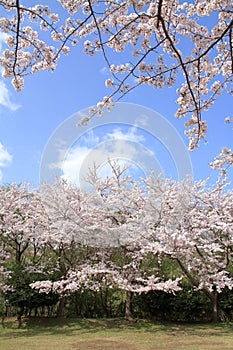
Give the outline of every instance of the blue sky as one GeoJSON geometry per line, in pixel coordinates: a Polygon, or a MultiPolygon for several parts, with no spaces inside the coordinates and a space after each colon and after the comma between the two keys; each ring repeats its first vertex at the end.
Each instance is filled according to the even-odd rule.
{"type": "MultiPolygon", "coordinates": [[[[174,129],[175,137],[182,139],[186,148],[189,142],[184,134],[184,120],[177,120],[173,117],[177,109],[175,88],[160,91],[154,90],[149,87],[139,87],[123,98],[126,117],[124,121],[122,114],[114,116],[114,112],[108,113],[101,119],[97,117],[91,124],[82,129],[75,126],[80,116],[74,114],[84,110],[100,100],[112,90],[105,88],[104,80],[109,77],[105,62],[101,56],[89,57],[83,53],[81,47],[76,47],[70,55],[62,57],[56,71],[52,74],[47,72],[43,72],[26,78],[24,90],[19,93],[15,92],[9,80],[0,79],[0,183],[31,183],[32,187],[37,187],[41,180],[41,165],[44,153],[48,148],[48,142],[54,139],[57,131],[62,130],[63,136],[57,144],[56,154],[51,165],[51,169],[58,168],[61,174],[75,181],[81,168],[87,165],[86,160],[101,158],[101,154],[105,154],[102,160],[103,165],[106,159],[106,148],[109,152],[109,157],[116,158],[129,159],[133,153],[131,160],[135,169],[139,166],[142,158],[148,156],[148,164],[154,162],[156,171],[162,170],[165,176],[178,178],[172,152],[166,149],[166,141],[160,141],[156,129],[158,121],[150,117],[149,123],[145,129],[141,126],[137,129],[130,116],[130,123],[127,124],[127,113],[130,104],[143,106],[147,109],[160,113],[161,121],[167,120],[174,129]],[[66,130],[67,120],[72,120],[73,124],[66,130]],[[70,142],[70,133],[74,136],[70,142]]],[[[227,125],[223,122],[226,116],[232,116],[232,102],[229,95],[220,97],[210,111],[202,117],[208,121],[208,132],[205,142],[201,143],[199,149],[189,153],[192,165],[194,180],[210,178],[212,183],[217,177],[218,172],[211,170],[209,164],[220,151],[223,146],[232,148],[233,144],[232,137],[233,124],[227,125]]],[[[0,41],[3,48],[3,35],[0,35],[0,41]]],[[[187,152],[184,147],[185,158],[187,152]]]]}

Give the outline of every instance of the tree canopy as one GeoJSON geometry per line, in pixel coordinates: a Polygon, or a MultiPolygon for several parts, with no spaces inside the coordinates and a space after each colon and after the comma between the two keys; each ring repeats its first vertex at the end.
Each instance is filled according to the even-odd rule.
{"type": "Polygon", "coordinates": [[[221,94],[226,91],[232,95],[233,52],[232,17],[233,9],[232,0],[200,0],[184,2],[176,0],[159,0],[155,1],[147,0],[110,0],[103,1],[97,0],[61,0],[43,5],[30,6],[19,0],[1,0],[0,5],[6,15],[0,19],[0,30],[7,34],[6,42],[8,47],[2,54],[0,64],[3,68],[3,78],[11,78],[15,88],[18,92],[23,88],[25,76],[43,70],[54,71],[62,54],[68,54],[76,46],[81,46],[87,54],[93,56],[100,51],[109,67],[109,77],[105,82],[106,86],[114,90],[90,111],[90,115],[87,119],[97,112],[101,114],[103,108],[110,107],[112,103],[140,85],[148,85],[155,89],[160,89],[176,86],[178,109],[175,117],[180,118],[189,115],[189,119],[186,123],[187,133],[190,141],[189,148],[194,149],[207,132],[207,123],[202,117],[202,113],[210,108],[221,94]]]}
{"type": "Polygon", "coordinates": [[[63,297],[83,289],[98,292],[105,288],[117,288],[122,291],[139,294],[157,290],[173,293],[182,289],[184,280],[188,280],[195,290],[201,290],[213,304],[215,321],[217,318],[217,298],[224,290],[233,288],[232,266],[233,252],[233,213],[232,209],[233,193],[224,182],[218,182],[210,189],[204,181],[196,182],[185,180],[179,182],[152,175],[145,179],[141,185],[126,174],[126,169],[112,163],[112,175],[103,179],[99,177],[96,168],[90,175],[91,191],[84,191],[63,181],[51,186],[46,185],[40,192],[30,191],[30,188],[12,185],[8,187],[0,187],[0,244],[1,254],[0,289],[4,294],[12,296],[20,288],[26,288],[22,295],[23,304],[30,287],[44,294],[54,293],[63,297]],[[18,278],[23,272],[26,282],[18,278]]]}

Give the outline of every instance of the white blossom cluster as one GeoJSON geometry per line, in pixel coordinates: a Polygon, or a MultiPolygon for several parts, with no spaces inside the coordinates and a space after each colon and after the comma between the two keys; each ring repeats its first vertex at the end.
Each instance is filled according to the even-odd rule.
{"type": "Polygon", "coordinates": [[[182,278],[188,279],[195,289],[204,291],[210,298],[216,290],[219,294],[225,287],[232,289],[233,283],[231,272],[233,257],[233,192],[227,188],[226,183],[217,182],[213,188],[208,188],[206,181],[194,182],[187,180],[178,182],[157,177],[152,174],[140,184],[127,175],[127,167],[121,167],[116,163],[112,163],[112,175],[105,178],[100,178],[96,168],[90,173],[89,180],[93,187],[89,192],[83,192],[78,188],[70,185],[63,181],[52,186],[45,186],[39,193],[30,191],[27,187],[12,185],[8,187],[0,187],[0,250],[1,254],[0,287],[5,292],[10,285],[11,267],[10,261],[14,258],[16,262],[26,264],[27,272],[37,273],[38,278],[30,286],[44,293],[53,292],[64,296],[82,288],[98,291],[105,286],[112,289],[115,285],[122,290],[139,293],[145,293],[151,290],[162,290],[168,292],[180,291],[180,282],[182,278]],[[162,276],[160,269],[165,258],[177,262],[180,269],[179,275],[162,276]],[[56,272],[57,278],[43,279],[43,271],[56,272]],[[113,259],[116,252],[121,258],[113,259]],[[54,267],[54,256],[57,260],[54,267]]]}
{"type": "Polygon", "coordinates": [[[233,166],[233,154],[232,150],[224,147],[222,149],[220,154],[216,156],[215,160],[210,164],[213,169],[217,170],[221,170],[222,176],[225,176],[227,172],[227,169],[231,166],[233,166]]]}
{"type": "Polygon", "coordinates": [[[177,88],[177,102],[179,106],[176,115],[177,119],[191,114],[191,119],[186,125],[188,129],[187,134],[190,140],[190,149],[197,147],[199,140],[204,138],[207,131],[206,122],[201,120],[202,112],[208,110],[220,94],[227,89],[231,93],[230,86],[232,82],[233,52],[232,18],[233,10],[232,0],[203,0],[197,1],[159,0],[155,1],[147,0],[114,0],[110,1],[88,0],[59,0],[60,6],[59,14],[53,13],[53,6],[37,5],[33,7],[28,7],[16,0],[0,0],[0,6],[6,15],[0,19],[0,30],[8,35],[6,42],[8,47],[2,54],[0,64],[3,68],[3,76],[11,79],[15,88],[18,92],[24,87],[24,76],[43,70],[54,71],[61,53],[68,54],[73,47],[80,43],[87,54],[94,56],[98,50],[102,52],[112,76],[106,80],[106,86],[113,89],[112,93],[97,106],[97,111],[101,114],[104,107],[110,107],[113,97],[119,98],[138,86],[143,84],[148,85],[156,89],[166,88],[180,84],[177,88]],[[120,58],[121,64],[113,63],[112,52],[120,58]],[[206,20],[207,16],[211,18],[211,22],[206,20]]]}

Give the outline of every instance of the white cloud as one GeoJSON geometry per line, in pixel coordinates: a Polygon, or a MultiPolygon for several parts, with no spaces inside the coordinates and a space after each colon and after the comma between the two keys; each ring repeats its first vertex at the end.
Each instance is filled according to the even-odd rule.
{"type": "MultiPolygon", "coordinates": [[[[11,95],[9,90],[3,80],[0,79],[0,105],[9,109],[12,111],[14,111],[21,107],[19,105],[15,103],[11,100],[11,95]]],[[[7,37],[7,34],[2,32],[0,32],[0,54],[3,49],[3,44],[5,41],[7,37]]],[[[2,72],[2,68],[0,68],[0,73],[2,72]]]]}
{"type": "Polygon", "coordinates": [[[15,103],[11,100],[10,92],[7,88],[5,84],[1,79],[0,82],[0,105],[9,109],[12,111],[16,111],[19,107],[20,109],[20,105],[19,105],[15,103]]]}
{"type": "Polygon", "coordinates": [[[1,53],[3,44],[6,40],[8,36],[6,33],[0,31],[0,51],[1,53]]]}
{"type": "Polygon", "coordinates": [[[103,138],[106,140],[122,140],[129,141],[137,143],[141,143],[141,142],[145,141],[145,137],[142,135],[137,134],[138,129],[135,127],[131,127],[126,133],[122,132],[122,131],[119,126],[119,128],[115,128],[111,133],[107,133],[105,137],[103,138]]]}
{"type": "MultiPolygon", "coordinates": [[[[1,142],[0,144],[0,168],[5,167],[9,165],[12,161],[12,156],[2,144],[1,142]]],[[[0,170],[0,181],[2,181],[3,174],[1,168],[0,170]]]]}
{"type": "Polygon", "coordinates": [[[88,147],[97,145],[100,141],[99,135],[98,137],[96,134],[94,134],[93,130],[88,131],[86,134],[85,133],[82,137],[82,139],[83,143],[87,145],[88,147]]]}
{"type": "Polygon", "coordinates": [[[143,135],[138,133],[138,128],[132,127],[123,132],[120,127],[114,129],[100,138],[92,131],[85,135],[79,140],[79,144],[73,146],[68,152],[63,146],[60,150],[60,161],[56,164],[52,164],[62,170],[64,178],[78,185],[82,184],[87,175],[89,170],[95,165],[100,168],[100,176],[110,175],[110,167],[106,165],[109,160],[118,160],[121,164],[125,163],[131,166],[131,169],[142,168],[146,168],[145,162],[154,157],[153,152],[142,145],[142,144],[145,139],[143,135]]]}
{"type": "Polygon", "coordinates": [[[66,158],[59,164],[61,164],[61,168],[63,172],[63,177],[69,181],[73,183],[79,184],[79,179],[82,165],[91,149],[92,148],[78,146],[78,147],[73,148],[68,154],[66,158]]]}
{"type": "Polygon", "coordinates": [[[3,167],[8,165],[12,160],[12,156],[2,144],[0,142],[0,166],[3,167]]]}
{"type": "MultiPolygon", "coordinates": [[[[80,185],[84,183],[90,169],[95,165],[99,167],[100,173],[99,171],[100,176],[105,177],[111,174],[111,170],[109,166],[105,166],[108,160],[112,160],[121,159],[127,156],[127,160],[130,152],[132,158],[133,157],[134,149],[123,143],[121,145],[106,141],[99,144],[92,148],[79,146],[75,147],[70,151],[65,159],[60,164],[63,173],[63,177],[69,181],[78,185],[80,185]],[[123,153],[128,149],[127,155],[123,153]]],[[[124,163],[124,161],[121,162],[124,163]]]]}

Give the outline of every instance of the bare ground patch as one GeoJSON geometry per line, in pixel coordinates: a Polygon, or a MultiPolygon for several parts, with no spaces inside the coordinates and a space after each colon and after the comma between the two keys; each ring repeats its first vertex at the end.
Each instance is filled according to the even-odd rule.
{"type": "Polygon", "coordinates": [[[72,345],[74,349],[75,350],[135,350],[139,349],[134,346],[121,341],[117,341],[101,338],[99,338],[94,340],[90,340],[80,341],[72,345]]]}

